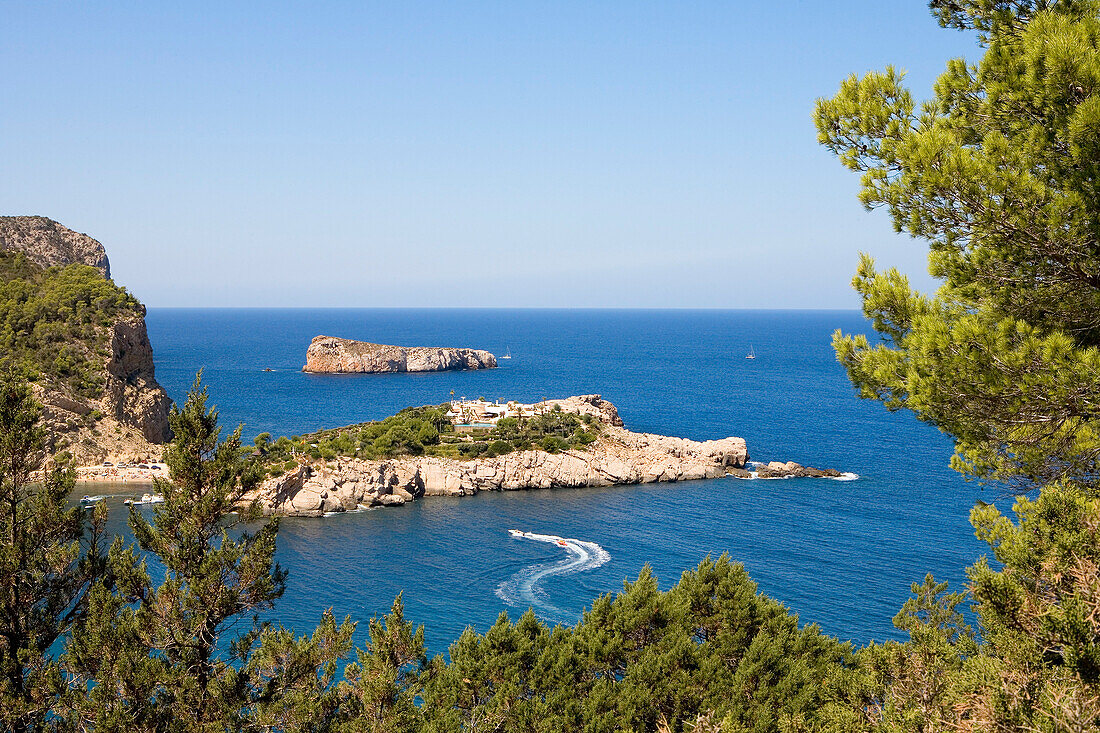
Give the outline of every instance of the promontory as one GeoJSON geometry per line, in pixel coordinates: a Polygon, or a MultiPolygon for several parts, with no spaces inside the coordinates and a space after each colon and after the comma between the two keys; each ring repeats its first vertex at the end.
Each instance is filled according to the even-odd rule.
{"type": "Polygon", "coordinates": [[[0,368],[11,369],[30,380],[37,400],[42,404],[50,454],[66,451],[79,465],[110,461],[145,462],[159,458],[162,444],[171,437],[168,418],[171,400],[155,379],[152,349],[146,330],[144,305],[110,279],[110,264],[104,247],[94,239],[42,216],[0,216],[0,368]]]}
{"type": "Polygon", "coordinates": [[[496,357],[488,351],[469,348],[427,347],[406,347],[373,343],[322,335],[314,338],[307,350],[304,372],[313,373],[390,373],[488,369],[497,367],[496,357]]]}
{"type": "Polygon", "coordinates": [[[718,478],[744,466],[748,457],[745,440],[734,437],[703,441],[634,432],[625,429],[614,405],[594,394],[532,404],[461,402],[406,410],[386,420],[258,444],[269,477],[244,498],[245,503],[257,502],[266,514],[313,516],[370,507],[398,505],[425,496],[468,496],[482,491],[603,486],[718,478]]]}

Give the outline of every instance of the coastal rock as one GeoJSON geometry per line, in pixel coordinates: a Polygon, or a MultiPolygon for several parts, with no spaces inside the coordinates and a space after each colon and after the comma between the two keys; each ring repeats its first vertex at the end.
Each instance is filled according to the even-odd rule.
{"type": "Polygon", "coordinates": [[[834,469],[818,469],[804,466],[792,461],[785,462],[773,461],[757,467],[756,475],[760,478],[789,478],[800,477],[823,478],[837,478],[844,474],[834,469]]]}
{"type": "Polygon", "coordinates": [[[105,278],[110,279],[110,264],[103,245],[86,234],[78,233],[48,218],[40,216],[0,216],[0,249],[22,252],[28,259],[41,267],[62,266],[73,264],[83,264],[99,269],[105,278]]]}
{"type": "Polygon", "coordinates": [[[307,349],[306,362],[303,371],[311,373],[384,373],[487,369],[497,367],[497,359],[488,351],[466,348],[422,347],[404,347],[371,343],[326,336],[316,336],[307,349]]]}
{"type": "Polygon", "coordinates": [[[122,424],[137,429],[148,443],[159,444],[166,442],[171,436],[168,420],[168,414],[172,403],[165,390],[155,379],[152,349],[143,317],[116,322],[112,327],[111,342],[111,355],[105,367],[107,380],[104,397],[104,407],[122,424]]]}
{"type": "Polygon", "coordinates": [[[604,425],[597,441],[585,449],[553,453],[537,450],[518,451],[495,457],[463,461],[433,456],[406,457],[377,461],[343,458],[333,462],[299,467],[288,475],[266,480],[245,499],[258,501],[265,513],[315,516],[324,511],[340,511],[359,506],[394,506],[427,496],[468,496],[483,491],[587,487],[718,478],[744,466],[748,456],[744,439],[734,437],[703,441],[632,432],[623,428],[614,406],[593,394],[553,402],[589,414],[598,414],[604,425]],[[340,503],[326,501],[326,494],[340,497],[340,503]]]}

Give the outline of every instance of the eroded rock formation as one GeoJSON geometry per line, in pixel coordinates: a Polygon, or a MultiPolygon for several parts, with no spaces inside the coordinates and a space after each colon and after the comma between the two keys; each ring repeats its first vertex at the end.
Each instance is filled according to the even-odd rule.
{"type": "Polygon", "coordinates": [[[48,218],[39,216],[0,216],[0,249],[22,252],[29,259],[40,267],[61,266],[72,264],[85,264],[99,269],[106,279],[110,279],[110,264],[103,245],[88,235],[76,232],[48,218]]]}
{"type": "Polygon", "coordinates": [[[425,372],[455,370],[469,370],[494,368],[498,365],[495,356],[488,351],[466,348],[424,347],[404,347],[371,343],[321,335],[314,338],[307,350],[306,361],[303,371],[313,373],[374,373],[425,372]]]}

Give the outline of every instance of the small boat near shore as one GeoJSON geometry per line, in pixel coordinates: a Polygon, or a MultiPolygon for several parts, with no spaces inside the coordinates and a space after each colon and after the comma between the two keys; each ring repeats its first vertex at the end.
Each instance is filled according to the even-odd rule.
{"type": "Polygon", "coordinates": [[[123,502],[127,505],[143,505],[163,503],[165,500],[163,496],[146,493],[139,499],[128,499],[123,502]]]}

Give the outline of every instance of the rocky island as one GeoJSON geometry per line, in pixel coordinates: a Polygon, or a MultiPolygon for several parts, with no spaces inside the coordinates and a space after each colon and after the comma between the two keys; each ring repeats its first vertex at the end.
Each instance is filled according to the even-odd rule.
{"type": "Polygon", "coordinates": [[[317,459],[301,458],[293,465],[266,480],[244,500],[258,502],[266,514],[313,516],[381,505],[397,505],[426,496],[470,496],[482,491],[604,486],[717,478],[745,465],[748,455],[745,441],[738,437],[700,441],[627,431],[614,405],[595,394],[528,405],[539,415],[579,415],[595,437],[591,442],[556,451],[552,443],[466,460],[438,455],[410,455],[374,460],[345,456],[317,459]]]}
{"type": "Polygon", "coordinates": [[[486,369],[498,367],[496,357],[488,351],[468,348],[424,347],[405,347],[372,343],[321,335],[314,338],[307,350],[306,361],[303,371],[309,373],[388,373],[486,369]]]}

